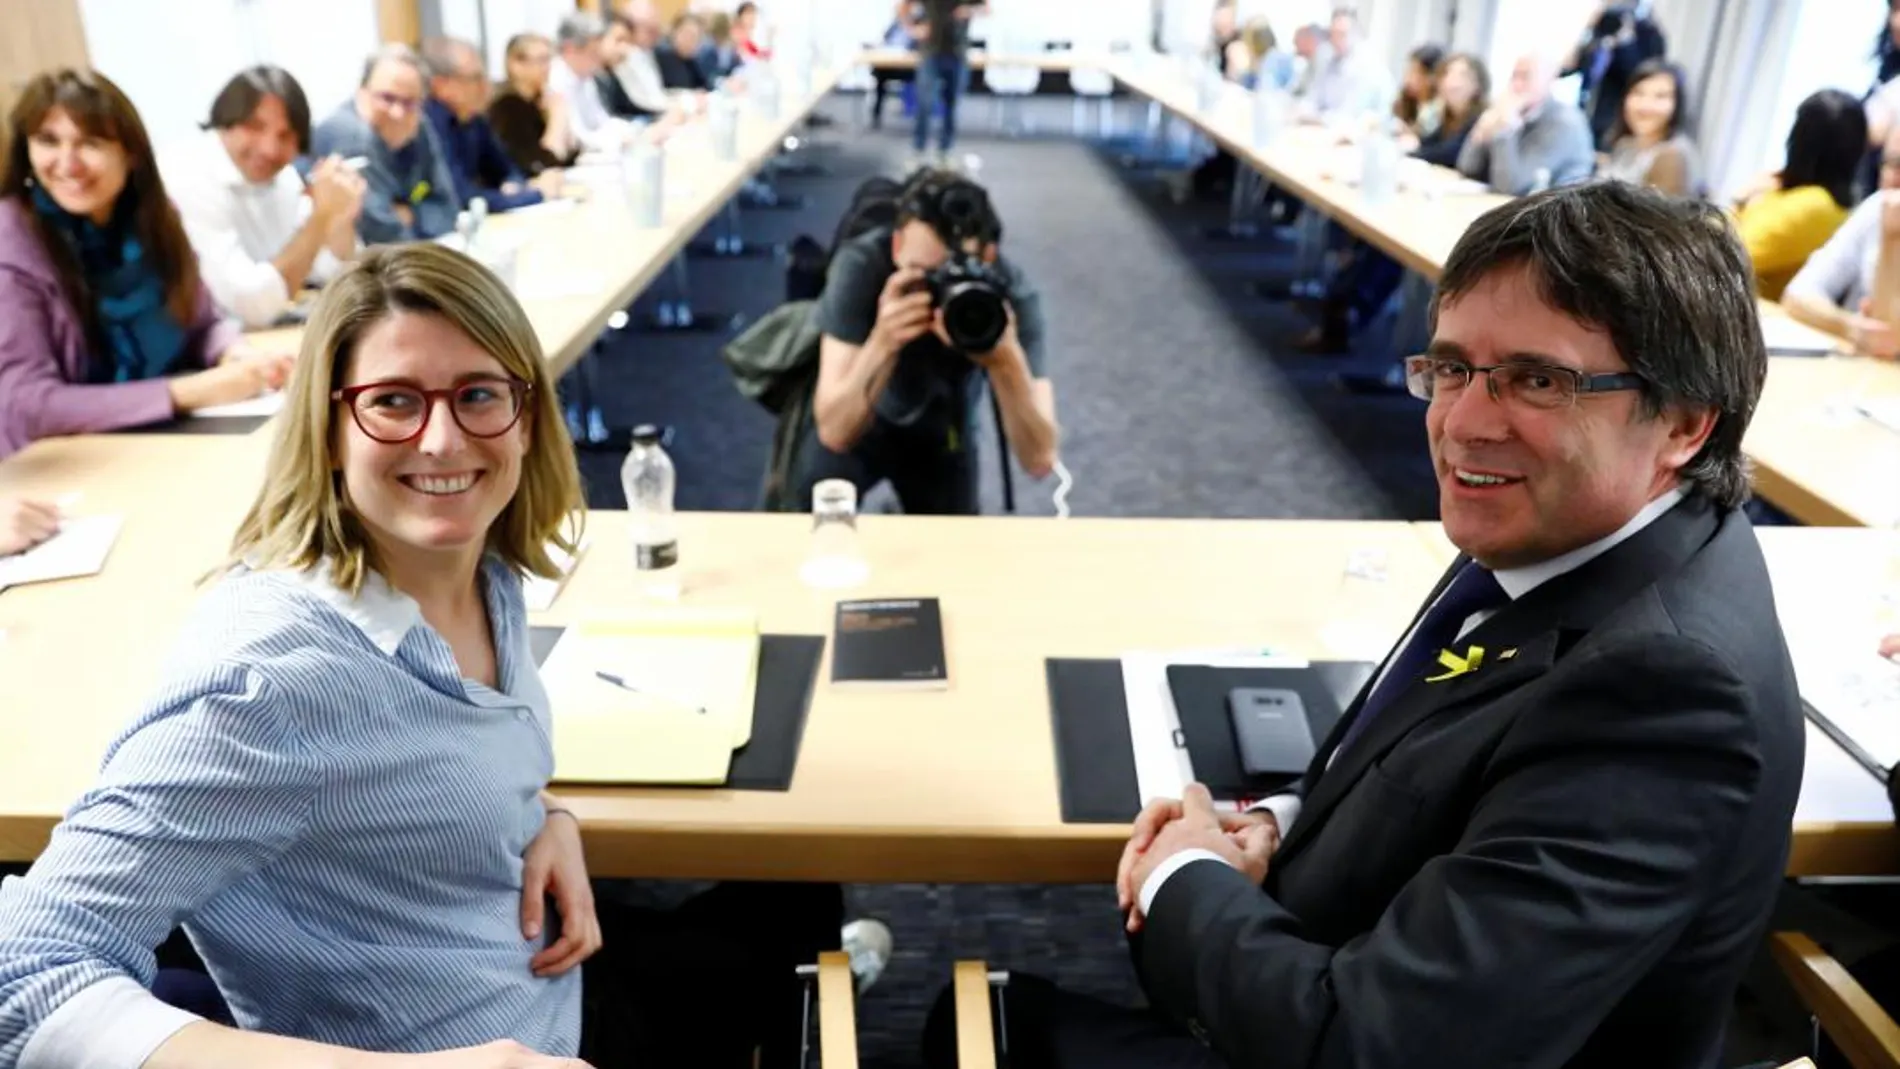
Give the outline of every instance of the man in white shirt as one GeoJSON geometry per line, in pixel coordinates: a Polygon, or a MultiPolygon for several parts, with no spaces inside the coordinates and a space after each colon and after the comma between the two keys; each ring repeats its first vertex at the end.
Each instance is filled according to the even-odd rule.
{"type": "Polygon", "coordinates": [[[613,117],[603,103],[595,78],[602,70],[601,44],[607,32],[605,23],[597,16],[587,12],[577,12],[561,20],[556,37],[557,54],[550,68],[548,90],[567,101],[572,132],[586,152],[615,153],[625,146],[631,134],[630,125],[613,117]]]}
{"type": "Polygon", "coordinates": [[[617,20],[625,25],[629,33],[623,55],[616,57],[609,69],[631,102],[642,111],[661,114],[667,114],[674,106],[658,62],[656,50],[662,35],[661,22],[651,0],[631,0],[620,7],[617,20]]]}
{"type": "Polygon", "coordinates": [[[217,95],[202,133],[160,154],[159,167],[199,259],[200,274],[218,304],[251,328],[268,326],[284,314],[292,297],[309,283],[327,282],[358,249],[355,227],[366,187],[363,178],[338,158],[319,160],[305,182],[291,163],[310,149],[311,125],[307,100],[295,79],[281,68],[260,65],[238,73],[217,95]]]}
{"type": "Polygon", "coordinates": [[[1394,94],[1390,77],[1360,45],[1356,10],[1348,7],[1334,9],[1329,27],[1327,49],[1317,57],[1307,77],[1301,107],[1307,118],[1323,121],[1348,120],[1377,114],[1390,106],[1394,94]]]}

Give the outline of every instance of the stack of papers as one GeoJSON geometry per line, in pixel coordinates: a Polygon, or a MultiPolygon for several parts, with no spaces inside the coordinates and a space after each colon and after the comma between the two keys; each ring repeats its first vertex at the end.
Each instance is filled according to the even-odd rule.
{"type": "Polygon", "coordinates": [[[725,782],[733,751],[750,741],[759,647],[757,616],[745,611],[667,607],[620,618],[587,622],[566,629],[541,669],[554,721],[555,781],[588,783],[714,785],[725,782]]]}
{"type": "Polygon", "coordinates": [[[92,575],[102,570],[122,524],[120,516],[92,516],[62,520],[59,533],[46,541],[19,553],[0,558],[0,589],[31,583],[92,575]]]}
{"type": "Polygon", "coordinates": [[[228,418],[271,417],[277,414],[283,407],[285,396],[282,392],[268,392],[250,400],[192,410],[191,418],[228,418]]]}

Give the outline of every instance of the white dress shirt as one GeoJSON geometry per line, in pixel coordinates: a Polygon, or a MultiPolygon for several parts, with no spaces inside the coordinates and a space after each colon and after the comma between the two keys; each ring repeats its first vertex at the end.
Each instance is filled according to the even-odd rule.
{"type": "MultiPolygon", "coordinates": [[[[1603,538],[1543,562],[1512,569],[1498,569],[1492,574],[1511,601],[1520,599],[1539,586],[1580,567],[1639,533],[1682,501],[1688,490],[1678,486],[1650,502],[1620,529],[1603,538]]],[[[1208,860],[1227,863],[1220,855],[1204,849],[1187,849],[1167,858],[1151,873],[1139,891],[1139,908],[1145,916],[1164,882],[1181,868],[1195,861],[1208,860]]],[[[1303,805],[1301,796],[1282,793],[1265,799],[1255,809],[1273,812],[1282,836],[1289,835],[1303,805]]],[[[1494,615],[1497,610],[1486,610],[1467,617],[1459,632],[1460,638],[1494,615]]],[[[1384,668],[1368,685],[1375,688],[1384,678],[1384,668]]],[[[1411,639],[1410,628],[1395,650],[1411,639]]]]}
{"type": "Polygon", "coordinates": [[[667,89],[654,52],[649,49],[634,47],[612,73],[634,105],[646,111],[664,114],[671,108],[671,95],[667,89]]]}
{"type": "MultiPolygon", "coordinates": [[[[302,180],[293,167],[285,167],[267,184],[248,183],[231,159],[217,131],[208,130],[159,152],[160,172],[199,260],[200,274],[217,304],[252,328],[268,326],[284,312],[292,294],[273,261],[307,221],[312,209],[302,180]]],[[[342,268],[327,246],[318,252],[311,270],[312,281],[326,282],[342,268]]]]}
{"type": "Polygon", "coordinates": [[[1317,57],[1305,88],[1304,104],[1322,117],[1347,119],[1376,114],[1390,107],[1394,94],[1390,79],[1385,72],[1365,54],[1365,46],[1361,44],[1343,58],[1328,51],[1317,57]]]}
{"type": "Polygon", "coordinates": [[[586,152],[618,154],[624,144],[628,126],[608,112],[593,78],[580,76],[558,55],[552,61],[547,88],[567,100],[570,128],[586,152]]]}

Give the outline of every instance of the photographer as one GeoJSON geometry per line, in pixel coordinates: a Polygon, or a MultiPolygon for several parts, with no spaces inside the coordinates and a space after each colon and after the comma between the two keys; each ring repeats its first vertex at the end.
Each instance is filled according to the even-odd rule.
{"type": "Polygon", "coordinates": [[[828,478],[848,478],[862,494],[888,478],[908,514],[977,514],[978,470],[974,434],[986,384],[994,390],[1003,429],[1021,468],[1037,479],[1052,471],[1057,456],[1053,388],[1044,371],[1044,327],[1039,300],[1019,267],[997,255],[1003,228],[982,187],[954,173],[924,170],[912,178],[901,194],[895,227],[876,228],[838,246],[814,317],[822,336],[811,427],[804,436],[789,484],[796,500],[808,508],[814,484],[828,478]]]}
{"type": "Polygon", "coordinates": [[[1650,0],[1603,0],[1560,75],[1582,74],[1581,104],[1590,118],[1590,125],[1597,147],[1609,150],[1608,135],[1618,119],[1635,70],[1647,60],[1663,58],[1666,53],[1666,40],[1659,26],[1649,14],[1650,0]]]}

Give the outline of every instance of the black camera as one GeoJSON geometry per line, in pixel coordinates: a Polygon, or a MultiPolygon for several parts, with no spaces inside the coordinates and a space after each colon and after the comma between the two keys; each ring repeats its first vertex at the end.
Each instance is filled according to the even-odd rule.
{"type": "Polygon", "coordinates": [[[1007,281],[999,271],[979,257],[965,253],[955,253],[945,264],[927,273],[925,282],[931,294],[933,307],[942,311],[945,332],[954,348],[966,353],[989,353],[997,347],[1007,330],[1009,318],[1007,281]]]}

